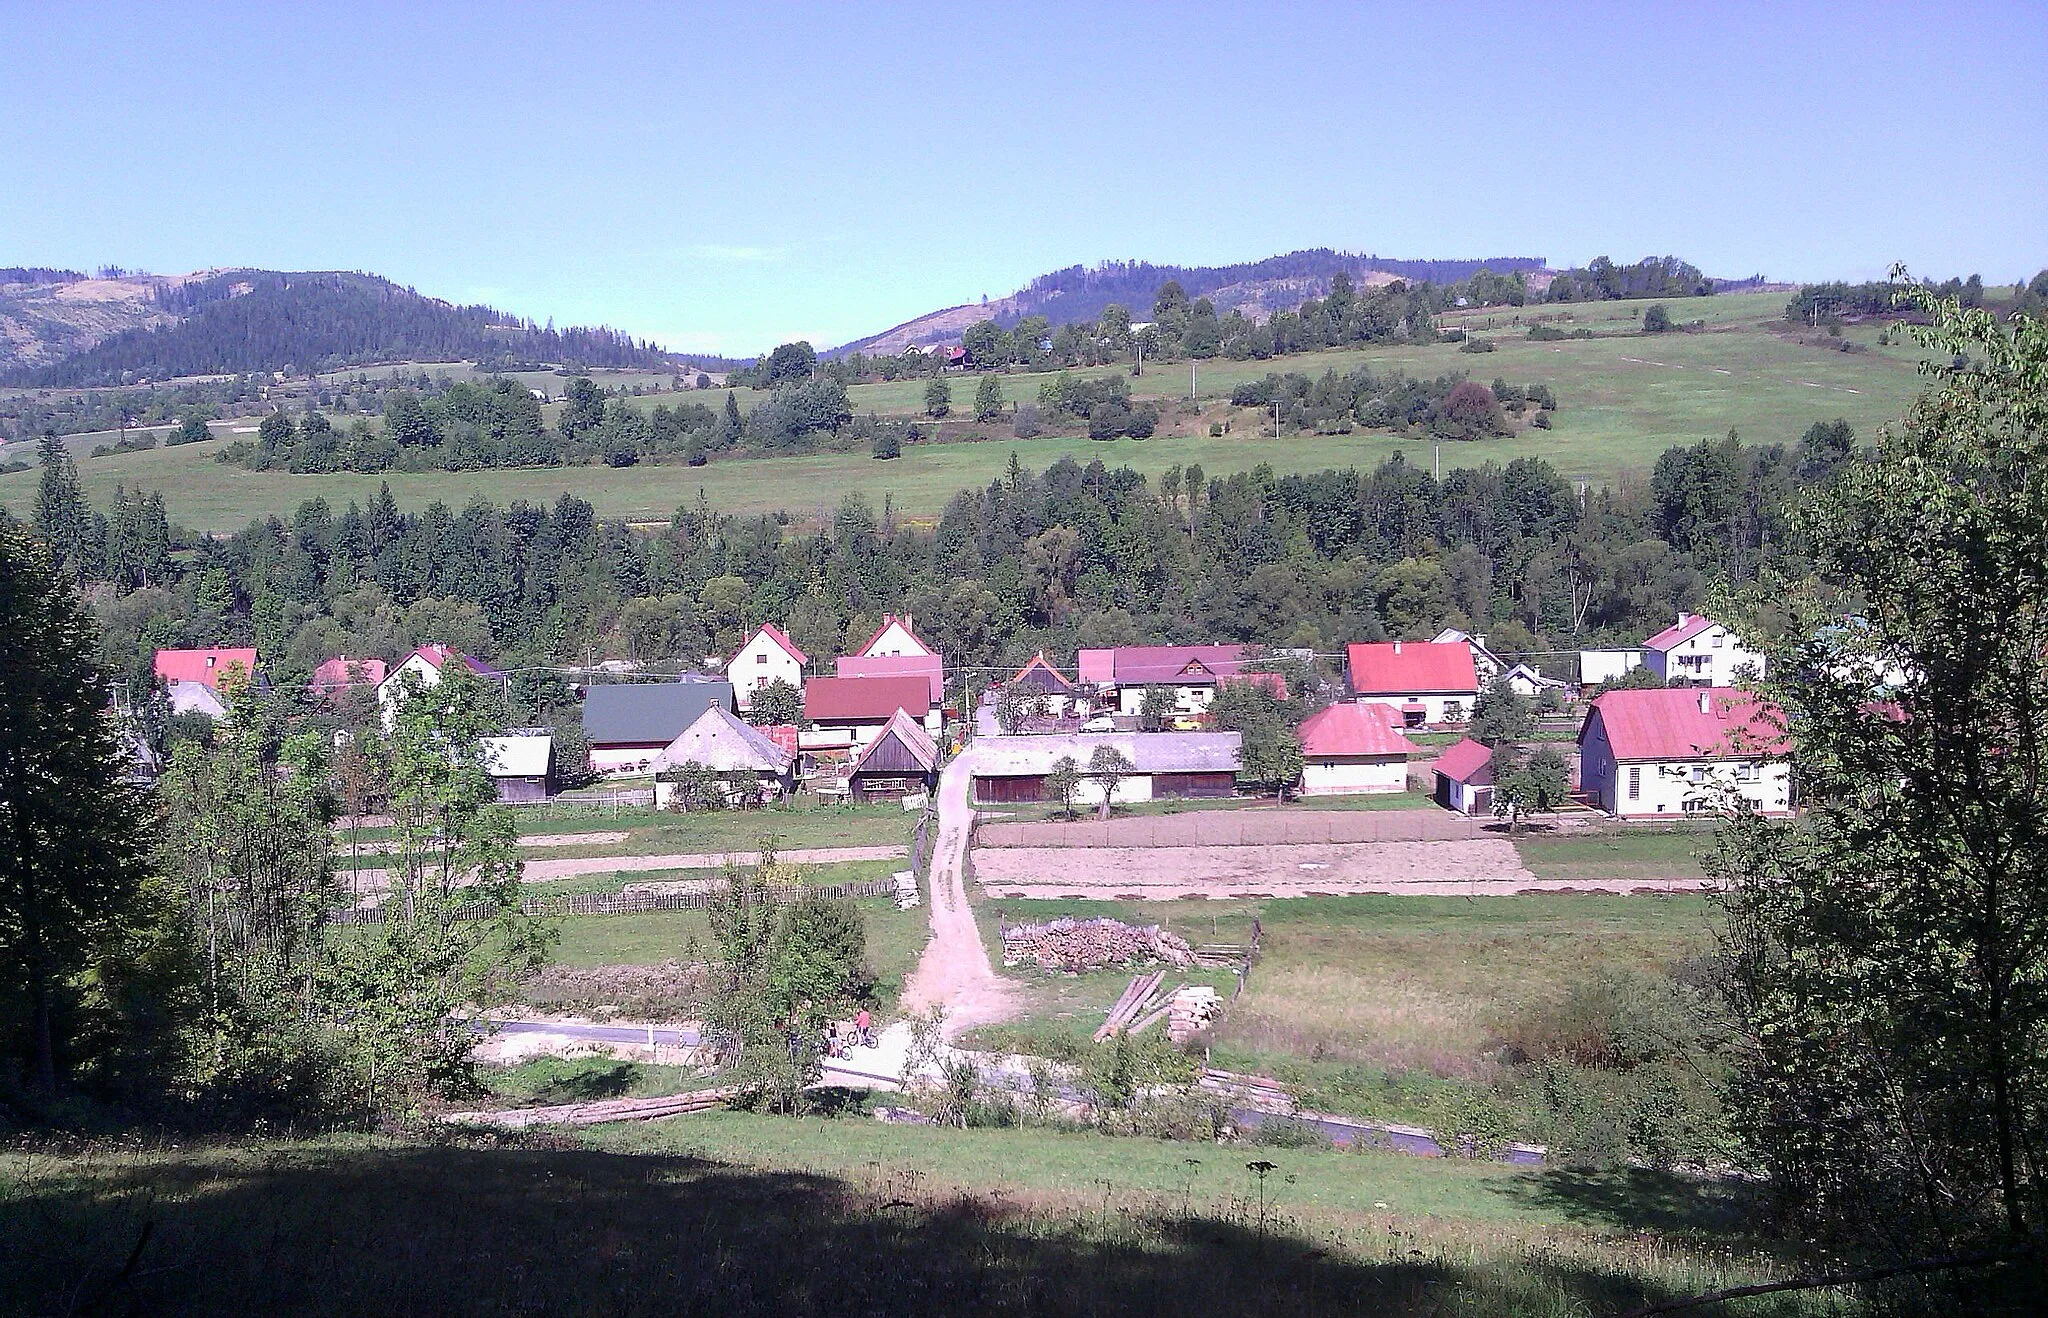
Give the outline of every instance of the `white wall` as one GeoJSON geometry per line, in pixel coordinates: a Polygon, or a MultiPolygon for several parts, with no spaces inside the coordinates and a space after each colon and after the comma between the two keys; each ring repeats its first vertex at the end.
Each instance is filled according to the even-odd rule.
{"type": "Polygon", "coordinates": [[[1596,731],[1582,744],[1580,786],[1605,810],[1622,818],[1670,818],[1732,806],[1738,797],[1748,800],[1757,810],[1774,815],[1791,812],[1792,767],[1784,761],[1742,760],[1694,760],[1651,762],[1616,762],[1603,734],[1596,731]]]}
{"type": "Polygon", "coordinates": [[[1477,696],[1464,694],[1447,695],[1441,694],[1360,694],[1355,703],[1381,703],[1390,705],[1400,714],[1402,705],[1417,703],[1424,705],[1423,723],[1431,725],[1466,723],[1470,716],[1477,696]]]}
{"type": "Polygon", "coordinates": [[[1403,791],[1407,786],[1407,761],[1405,755],[1397,757],[1326,757],[1305,759],[1302,778],[1302,795],[1320,796],[1403,791]]]}
{"type": "Polygon", "coordinates": [[[1590,687],[1619,679],[1644,663],[1644,651],[1637,649],[1618,649],[1614,650],[1580,650],[1579,655],[1581,685],[1590,687]]]}
{"type": "Polygon", "coordinates": [[[885,628],[863,652],[863,657],[911,656],[928,655],[933,653],[897,620],[892,618],[885,628]]]}
{"type": "MultiPolygon", "coordinates": [[[[1197,714],[1207,711],[1213,701],[1215,689],[1213,685],[1180,685],[1167,688],[1173,693],[1176,713],[1197,714]]],[[[1147,685],[1133,685],[1119,687],[1117,712],[1126,715],[1136,715],[1140,713],[1147,685]]]]}
{"type": "Polygon", "coordinates": [[[762,632],[757,632],[726,666],[726,674],[734,690],[737,708],[743,712],[750,708],[751,692],[779,680],[802,692],[802,667],[788,652],[762,632]]]}
{"type": "Polygon", "coordinates": [[[590,758],[592,770],[601,773],[640,770],[665,748],[665,744],[644,747],[604,748],[591,747],[590,758]]]}
{"type": "Polygon", "coordinates": [[[378,686],[377,694],[387,730],[393,724],[401,695],[406,691],[405,674],[414,674],[417,687],[423,689],[438,684],[441,679],[441,671],[415,652],[388,674],[386,680],[378,686]]]}
{"type": "Polygon", "coordinates": [[[1724,627],[1716,624],[1667,651],[1649,650],[1644,651],[1644,663],[1668,682],[1677,679],[1697,685],[1720,687],[1735,686],[1746,678],[1762,678],[1765,674],[1766,661],[1763,655],[1747,647],[1724,627]]]}

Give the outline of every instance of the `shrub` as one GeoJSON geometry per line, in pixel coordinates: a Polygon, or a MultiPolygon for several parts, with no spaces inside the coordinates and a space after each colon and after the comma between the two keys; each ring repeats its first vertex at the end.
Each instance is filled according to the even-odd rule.
{"type": "Polygon", "coordinates": [[[1035,437],[1044,432],[1040,411],[1037,405],[1032,403],[1025,403],[1018,407],[1013,422],[1013,435],[1017,438],[1027,439],[1035,437]]]}
{"type": "Polygon", "coordinates": [[[1673,326],[1668,310],[1663,303],[1651,305],[1646,311],[1643,320],[1643,332],[1652,334],[1669,331],[1673,326]]]}
{"type": "Polygon", "coordinates": [[[1490,339],[1470,338],[1461,343],[1459,351],[1463,353],[1489,353],[1496,350],[1496,344],[1490,339]]]}
{"type": "Polygon", "coordinates": [[[1320,1127],[1310,1122],[1287,1116],[1266,1117],[1253,1132],[1253,1143],[1263,1146],[1295,1149],[1327,1148],[1332,1144],[1329,1135],[1320,1127]]]}
{"type": "Polygon", "coordinates": [[[894,430],[883,430],[876,434],[873,442],[872,455],[876,460],[890,460],[900,457],[900,441],[894,430]]]}
{"type": "Polygon", "coordinates": [[[1552,427],[1551,413],[1539,410],[1531,420],[1531,425],[1536,428],[1548,429],[1552,427]]]}

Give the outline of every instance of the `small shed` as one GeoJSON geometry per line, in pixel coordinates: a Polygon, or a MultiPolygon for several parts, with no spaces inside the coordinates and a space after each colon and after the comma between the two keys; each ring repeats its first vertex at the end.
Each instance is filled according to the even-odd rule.
{"type": "Polygon", "coordinates": [[[871,801],[895,799],[931,790],[936,784],[939,755],[937,744],[921,724],[899,708],[877,738],[867,746],[853,762],[847,781],[854,801],[871,801]]]}
{"type": "Polygon", "coordinates": [[[503,735],[479,739],[485,768],[493,780],[500,801],[509,804],[544,803],[552,796],[554,787],[553,734],[549,729],[514,729],[503,735]]]}
{"type": "Polygon", "coordinates": [[[1492,813],[1493,779],[1491,766],[1493,749],[1469,737],[1447,748],[1435,763],[1435,799],[1441,806],[1468,815],[1488,815],[1492,813]]]}

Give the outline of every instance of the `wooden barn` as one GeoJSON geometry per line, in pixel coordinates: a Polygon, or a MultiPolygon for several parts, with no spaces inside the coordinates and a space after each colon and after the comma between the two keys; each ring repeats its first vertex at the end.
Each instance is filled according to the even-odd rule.
{"type": "Polygon", "coordinates": [[[555,789],[552,730],[544,729],[514,729],[503,735],[479,739],[486,771],[492,779],[500,801],[509,804],[534,804],[547,802],[555,789]]]}
{"type": "Polygon", "coordinates": [[[849,789],[855,801],[895,800],[931,790],[936,783],[939,755],[937,744],[921,724],[899,708],[882,731],[856,758],[849,773],[849,789]]]}

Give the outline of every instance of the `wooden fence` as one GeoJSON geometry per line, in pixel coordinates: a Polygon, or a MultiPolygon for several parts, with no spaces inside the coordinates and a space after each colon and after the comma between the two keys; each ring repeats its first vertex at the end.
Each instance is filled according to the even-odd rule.
{"type": "MultiPolygon", "coordinates": [[[[714,892],[708,888],[703,891],[620,894],[589,893],[527,898],[521,904],[521,914],[535,918],[629,914],[707,908],[714,901],[714,892]]],[[[772,900],[779,904],[793,904],[812,892],[830,898],[861,898],[893,896],[893,879],[885,878],[825,886],[777,885],[769,889],[772,900]]],[[[380,924],[385,921],[382,907],[336,909],[329,912],[328,923],[343,925],[380,924]]],[[[478,901],[455,908],[455,918],[466,920],[493,918],[497,913],[496,906],[478,901]]]]}

